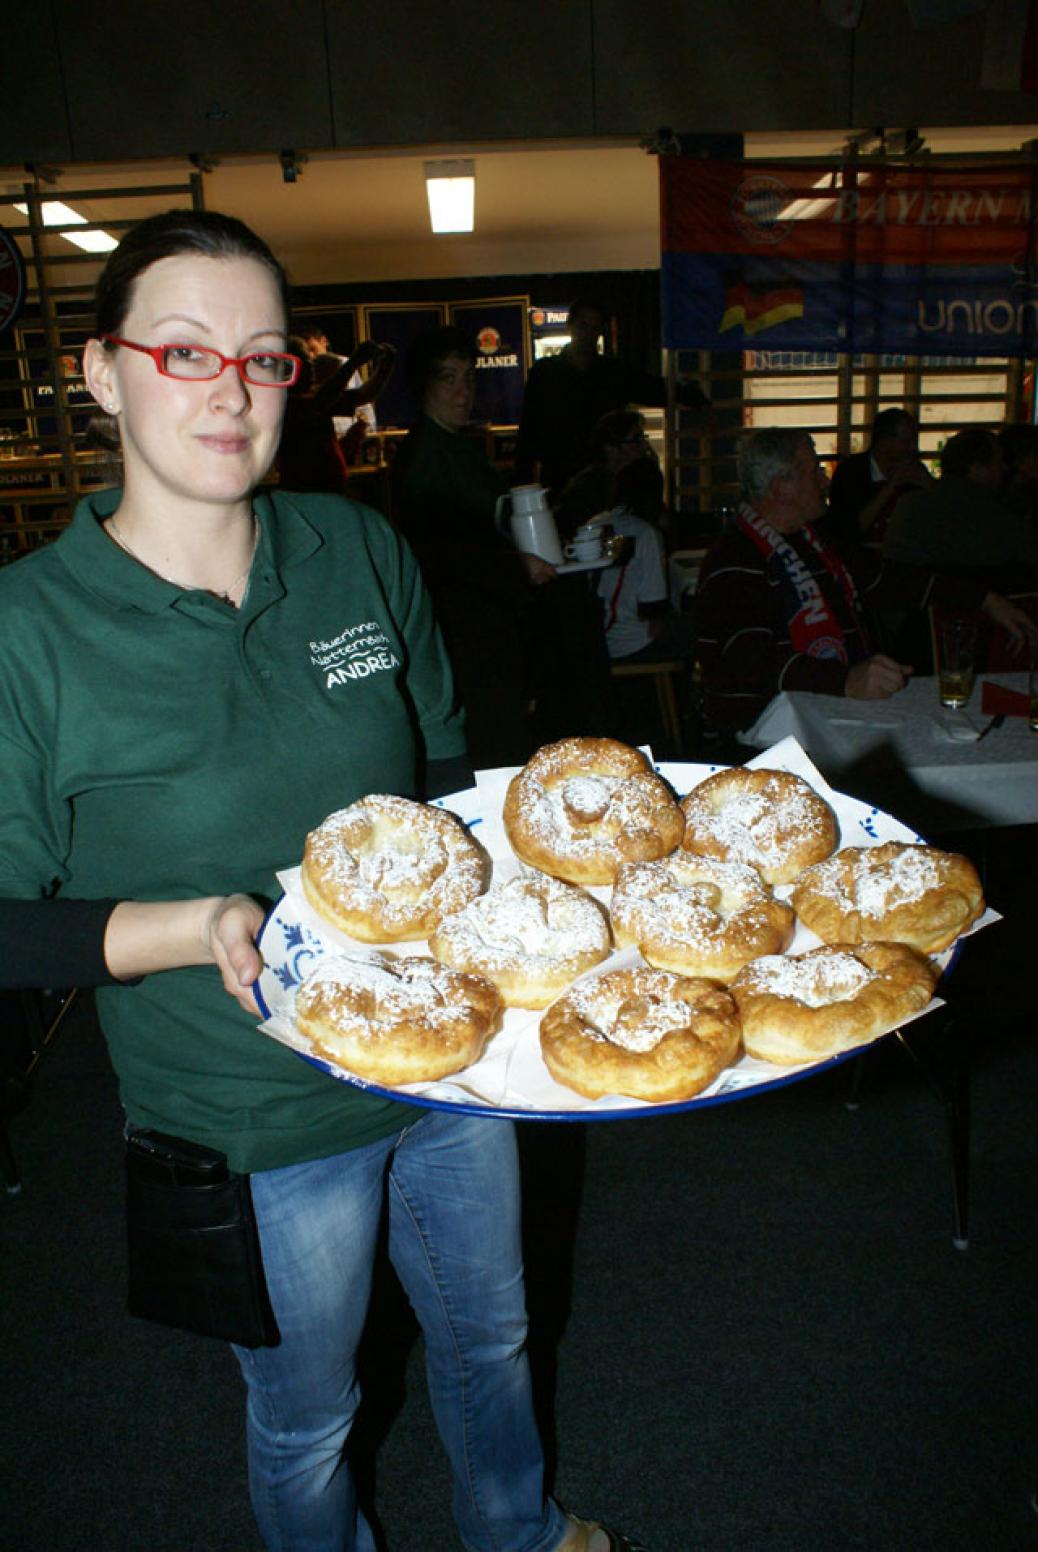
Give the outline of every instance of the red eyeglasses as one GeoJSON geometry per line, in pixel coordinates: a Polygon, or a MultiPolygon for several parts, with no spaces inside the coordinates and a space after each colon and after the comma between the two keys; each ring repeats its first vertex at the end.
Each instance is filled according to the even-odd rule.
{"type": "Polygon", "coordinates": [[[101,337],[107,343],[137,351],[150,356],[161,375],[181,380],[210,380],[219,377],[227,366],[235,367],[248,384],[267,387],[289,388],[297,381],[302,363],[297,356],[285,353],[255,352],[239,358],[229,357],[212,348],[181,344],[160,345],[151,347],[107,334],[101,337]]]}

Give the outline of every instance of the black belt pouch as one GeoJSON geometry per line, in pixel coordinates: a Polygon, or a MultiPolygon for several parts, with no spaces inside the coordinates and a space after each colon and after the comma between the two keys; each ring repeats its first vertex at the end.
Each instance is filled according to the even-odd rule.
{"type": "Polygon", "coordinates": [[[278,1345],[280,1336],[267,1292],[248,1176],[229,1171],[224,1153],[157,1131],[143,1130],[131,1133],[126,1142],[128,1256],[128,1309],[133,1315],[198,1334],[220,1338],[249,1348],[278,1345]]]}

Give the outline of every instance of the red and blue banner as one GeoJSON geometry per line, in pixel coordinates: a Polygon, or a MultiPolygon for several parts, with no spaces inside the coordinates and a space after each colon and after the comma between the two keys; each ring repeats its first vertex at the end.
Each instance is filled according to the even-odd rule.
{"type": "Polygon", "coordinates": [[[1035,250],[1035,218],[1038,213],[1038,170],[1027,165],[916,165],[753,162],[661,157],[663,337],[668,348],[803,350],[943,356],[1033,356],[1038,350],[1038,265],[1035,250]]]}

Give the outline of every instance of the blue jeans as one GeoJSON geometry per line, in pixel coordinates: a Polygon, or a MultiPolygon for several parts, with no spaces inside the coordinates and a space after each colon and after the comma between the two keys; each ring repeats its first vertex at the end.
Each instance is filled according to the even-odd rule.
{"type": "Polygon", "coordinates": [[[247,1426],[251,1499],[268,1552],[374,1552],[372,1532],[358,1506],[344,1447],[359,1399],[355,1359],[368,1308],[377,1235],[387,1212],[389,1254],[424,1332],[428,1384],[436,1422],[454,1473],[454,1513],[463,1544],[472,1552],[552,1552],[565,1535],[566,1517],[544,1493],[542,1450],[533,1415],[525,1342],[526,1322],[520,1240],[518,1174],[514,1130],[509,1122],[428,1110],[401,1133],[342,1155],[252,1175],[252,1187],[268,1288],[283,1340],[277,1348],[234,1349],[248,1386],[247,1426]]]}

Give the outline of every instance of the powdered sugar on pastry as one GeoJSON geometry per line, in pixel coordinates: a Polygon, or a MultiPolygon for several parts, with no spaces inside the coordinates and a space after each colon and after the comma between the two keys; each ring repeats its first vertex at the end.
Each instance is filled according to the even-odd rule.
{"type": "Polygon", "coordinates": [[[676,976],[663,971],[640,968],[614,971],[582,981],[551,1006],[541,1020],[540,1039],[545,1062],[555,1079],[592,1098],[607,1094],[624,1094],[653,1101],[684,1100],[702,1091],[739,1052],[740,1027],[734,1002],[725,990],[710,980],[676,976]]]}
{"type": "Polygon", "coordinates": [[[752,1057],[781,1064],[798,1064],[816,1061],[871,1041],[929,1005],[938,972],[928,959],[903,943],[866,942],[847,949],[827,945],[796,957],[767,956],[748,965],[734,980],[730,989],[740,1011],[745,1049],[752,1057]]]}
{"type": "Polygon", "coordinates": [[[484,975],[498,987],[508,1006],[543,1007],[576,977],[606,957],[612,944],[604,910],[584,890],[544,875],[514,878],[494,885],[460,912],[442,918],[429,943],[435,956],[452,966],[484,975]]]}
{"type": "Polygon", "coordinates": [[[984,898],[979,878],[968,858],[927,846],[890,842],[875,847],[846,848],[827,860],[805,870],[794,887],[792,902],[801,920],[826,942],[851,944],[870,939],[902,941],[924,952],[941,951],[984,912],[984,898]]]}
{"type": "Polygon", "coordinates": [[[661,857],[676,849],[684,826],[681,814],[670,791],[639,751],[608,738],[569,738],[541,748],[509,785],[502,818],[512,848],[524,862],[550,875],[583,885],[611,883],[621,862],[661,857]]]}
{"type": "Polygon", "coordinates": [[[445,911],[458,910],[484,888],[487,859],[459,821],[446,811],[393,795],[375,793],[329,816],[307,839],[301,874],[303,893],[318,912],[342,930],[364,942],[408,941],[425,938],[445,911]]]}
{"type": "Polygon", "coordinates": [[[662,861],[627,864],[618,873],[609,910],[618,945],[636,945],[650,965],[685,975],[702,975],[729,981],[744,964],[761,954],[778,952],[789,945],[796,922],[792,908],[776,900],[755,869],[744,863],[699,856],[681,849],[662,861]]]}
{"type": "Polygon", "coordinates": [[[818,958],[769,955],[757,959],[742,972],[740,983],[744,990],[792,999],[809,1007],[818,1007],[855,997],[874,975],[866,965],[848,953],[833,953],[818,958]]]}
{"type": "Polygon", "coordinates": [[[321,960],[296,993],[295,1022],[319,1054],[370,1081],[391,1085],[442,1078],[476,1061],[499,1021],[503,1004],[493,985],[474,975],[460,974],[430,959],[410,957],[394,961],[336,954],[321,960]]]}
{"type": "Polygon", "coordinates": [[[608,1041],[628,1051],[644,1052],[652,1050],[664,1036],[674,1030],[688,1027],[691,1015],[687,1004],[668,997],[669,983],[662,980],[653,983],[643,980],[643,989],[631,996],[602,984],[603,978],[575,987],[570,995],[571,1009],[584,1022],[586,1035],[595,1040],[608,1041]]]}
{"type": "Polygon", "coordinates": [[[684,848],[695,853],[754,865],[769,884],[791,882],[804,867],[829,855],[838,841],[838,826],[831,807],[801,778],[788,772],[734,768],[714,773],[691,791],[681,803],[685,818],[684,848]]]}

